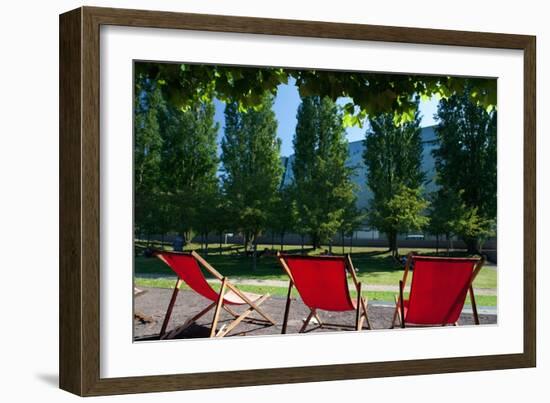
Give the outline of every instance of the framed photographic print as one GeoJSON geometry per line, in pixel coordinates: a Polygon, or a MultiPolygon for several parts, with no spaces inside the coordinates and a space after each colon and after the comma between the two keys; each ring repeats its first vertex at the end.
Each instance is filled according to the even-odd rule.
{"type": "Polygon", "coordinates": [[[531,367],[536,364],[535,283],[535,37],[519,35],[83,7],[60,15],[60,388],[82,396],[531,367]]]}

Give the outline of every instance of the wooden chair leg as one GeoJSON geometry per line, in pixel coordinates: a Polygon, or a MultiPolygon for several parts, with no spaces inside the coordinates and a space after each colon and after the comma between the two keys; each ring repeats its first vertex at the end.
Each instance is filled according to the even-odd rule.
{"type": "Polygon", "coordinates": [[[315,314],[315,310],[313,308],[310,312],[310,313],[304,322],[304,323],[299,331],[299,333],[303,333],[307,327],[311,319],[315,314]]]}
{"type": "Polygon", "coordinates": [[[400,328],[404,328],[403,322],[401,314],[401,310],[400,312],[399,308],[395,308],[397,309],[397,320],[400,328]]]}
{"type": "Polygon", "coordinates": [[[360,317],[361,319],[361,283],[358,283],[356,287],[357,287],[357,292],[356,311],[356,330],[360,330],[361,323],[360,317]]]}
{"type": "Polygon", "coordinates": [[[168,325],[172,312],[179,290],[179,288],[181,284],[181,279],[178,278],[175,285],[167,310],[165,316],[159,335],[160,338],[164,338],[163,337],[166,332],[166,329],[168,325]]]}
{"type": "MultiPolygon", "coordinates": [[[[215,336],[218,337],[223,337],[227,334],[233,329],[242,321],[255,311],[254,307],[250,307],[246,310],[233,321],[223,328],[218,331],[215,336]]],[[[267,294],[262,297],[255,302],[258,306],[264,302],[271,295],[267,294]]],[[[267,320],[266,323],[270,323],[267,320]]]]}
{"type": "Polygon", "coordinates": [[[372,329],[368,316],[368,299],[366,300],[365,298],[361,298],[361,302],[363,311],[363,314],[367,324],[367,328],[370,330],[372,329]]]}
{"type": "Polygon", "coordinates": [[[273,325],[277,325],[277,323],[266,313],[261,309],[249,298],[241,291],[230,283],[228,282],[227,281],[226,285],[229,289],[235,293],[245,302],[250,306],[256,310],[256,312],[273,325]]]}
{"type": "Polygon", "coordinates": [[[477,309],[477,307],[474,294],[473,286],[471,285],[470,284],[469,290],[472,308],[472,309],[474,320],[475,325],[479,325],[480,323],[478,314],[477,309]]]}
{"type": "Polygon", "coordinates": [[[314,315],[314,316],[317,321],[319,325],[319,327],[323,327],[323,323],[320,318],[318,313],[316,311],[314,315]]]}
{"type": "Polygon", "coordinates": [[[363,315],[361,315],[359,323],[359,331],[363,330],[363,326],[365,318],[365,316],[363,315]]]}
{"type": "Polygon", "coordinates": [[[400,281],[399,286],[400,297],[399,295],[400,318],[401,328],[405,328],[405,320],[404,301],[404,285],[403,281],[400,281]]]}
{"type": "Polygon", "coordinates": [[[289,312],[291,301],[291,292],[293,285],[293,283],[290,279],[288,289],[286,305],[285,306],[284,316],[283,321],[281,334],[286,334],[289,312]]]}
{"type": "Polygon", "coordinates": [[[218,323],[219,316],[223,302],[223,298],[225,291],[226,284],[226,280],[225,277],[222,281],[222,283],[215,309],[214,315],[211,328],[210,337],[214,337],[216,333],[217,321],[218,323]]]}
{"type": "Polygon", "coordinates": [[[397,296],[394,297],[395,303],[395,308],[392,320],[391,330],[392,329],[395,327],[396,320],[398,319],[398,312],[399,300],[397,296]]]}

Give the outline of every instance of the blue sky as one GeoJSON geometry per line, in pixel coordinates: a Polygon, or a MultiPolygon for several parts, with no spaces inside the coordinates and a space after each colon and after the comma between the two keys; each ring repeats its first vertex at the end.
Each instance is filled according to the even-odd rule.
{"type": "MultiPolygon", "coordinates": [[[[286,156],[293,154],[292,141],[296,125],[296,115],[298,107],[300,103],[300,99],[297,87],[291,81],[289,84],[279,85],[273,108],[278,124],[277,135],[282,140],[281,155],[286,156]]],[[[436,124],[432,116],[436,113],[438,101],[435,97],[427,101],[420,101],[420,112],[422,116],[421,126],[424,127],[436,124]]],[[[219,137],[220,141],[223,135],[224,121],[224,111],[225,105],[222,101],[215,100],[215,106],[216,110],[215,119],[220,125],[219,137]]],[[[366,128],[351,127],[346,129],[346,136],[349,142],[351,142],[364,139],[366,128]]],[[[344,98],[338,100],[339,105],[347,102],[344,98]]]]}

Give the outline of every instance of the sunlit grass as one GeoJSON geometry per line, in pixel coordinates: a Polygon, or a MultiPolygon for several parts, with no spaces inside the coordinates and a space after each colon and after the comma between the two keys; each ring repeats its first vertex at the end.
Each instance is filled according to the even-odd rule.
{"type": "MultiPolygon", "coordinates": [[[[243,254],[241,245],[223,245],[222,249],[211,245],[207,253],[199,252],[204,257],[221,273],[225,276],[236,279],[267,280],[288,280],[273,253],[262,255],[257,258],[256,270],[253,270],[252,258],[243,254]]],[[[380,285],[397,286],[403,275],[403,269],[384,249],[368,247],[353,247],[351,255],[354,265],[358,270],[358,277],[361,282],[370,285],[380,285]]],[[[134,258],[136,277],[150,277],[175,276],[168,266],[158,259],[139,256],[134,258]]],[[[478,275],[474,283],[474,287],[479,288],[495,289],[497,285],[497,272],[494,268],[484,267],[478,275]]],[[[284,251],[288,253],[299,253],[302,248],[298,245],[285,245],[284,251]]],[[[315,255],[322,254],[327,247],[315,250],[307,249],[308,254],[315,255]]],[[[201,245],[195,244],[189,244],[185,250],[198,250],[201,245]]],[[[435,254],[435,249],[422,249],[418,251],[423,254],[435,254]]],[[[271,245],[258,245],[258,251],[270,249],[271,245]]],[[[341,247],[333,247],[333,253],[341,253],[341,247]]],[[[400,253],[407,254],[411,249],[401,248],[400,253]]],[[[345,252],[350,252],[348,247],[345,252]]]]}
{"type": "MultiPolygon", "coordinates": [[[[261,294],[268,293],[273,296],[286,298],[287,294],[288,288],[284,287],[278,287],[259,285],[253,285],[239,284],[238,288],[243,291],[261,294]]],[[[137,277],[135,280],[135,286],[162,288],[173,288],[176,282],[175,278],[145,278],[137,277]]],[[[369,301],[374,302],[393,302],[397,293],[389,291],[363,291],[363,295],[368,297],[369,301]]],[[[478,306],[496,306],[497,302],[497,296],[476,295],[476,301],[478,306]]],[[[212,283],[213,289],[219,290],[219,285],[212,283]]],[[[295,289],[293,289],[292,296],[297,297],[298,295],[295,289]]],[[[184,283],[179,289],[189,289],[184,283]]],[[[352,297],[356,297],[356,291],[351,291],[352,297]]],[[[470,301],[467,297],[465,305],[470,305],[470,301]]],[[[405,293],[406,297],[409,294],[405,293]]]]}

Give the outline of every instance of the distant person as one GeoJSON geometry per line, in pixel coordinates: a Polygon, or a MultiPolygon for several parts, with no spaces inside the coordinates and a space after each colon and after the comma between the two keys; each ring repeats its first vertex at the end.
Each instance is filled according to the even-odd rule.
{"type": "Polygon", "coordinates": [[[180,236],[176,236],[176,237],[173,242],[172,245],[174,251],[183,252],[183,248],[184,244],[183,238],[180,236]]]}

